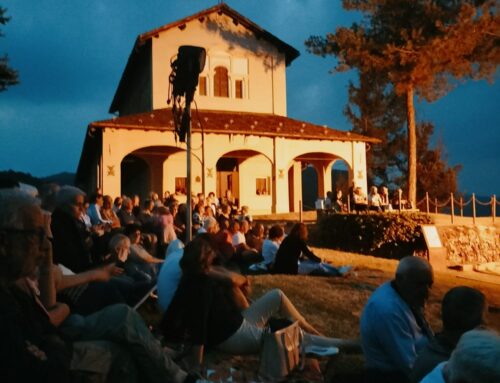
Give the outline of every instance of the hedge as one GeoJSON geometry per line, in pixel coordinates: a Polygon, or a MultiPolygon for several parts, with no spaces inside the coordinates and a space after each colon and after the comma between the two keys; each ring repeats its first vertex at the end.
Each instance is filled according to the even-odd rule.
{"type": "Polygon", "coordinates": [[[368,214],[341,214],[319,215],[317,225],[312,238],[318,245],[334,249],[372,255],[387,258],[394,258],[399,259],[406,255],[412,254],[416,250],[421,250],[425,245],[422,232],[417,228],[421,225],[433,223],[427,215],[419,213],[390,214],[384,213],[370,213],[368,214]]]}

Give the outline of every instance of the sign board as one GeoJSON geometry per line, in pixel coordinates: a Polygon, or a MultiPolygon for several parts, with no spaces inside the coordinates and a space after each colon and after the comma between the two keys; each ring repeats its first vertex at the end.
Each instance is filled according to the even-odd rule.
{"type": "Polygon", "coordinates": [[[447,265],[447,252],[442,243],[437,229],[435,225],[422,225],[422,230],[428,251],[428,259],[432,266],[436,269],[446,269],[447,265]]]}
{"type": "Polygon", "coordinates": [[[442,248],[443,246],[437,230],[436,226],[432,225],[424,225],[423,224],[422,229],[427,246],[429,250],[435,248],[442,248]]]}

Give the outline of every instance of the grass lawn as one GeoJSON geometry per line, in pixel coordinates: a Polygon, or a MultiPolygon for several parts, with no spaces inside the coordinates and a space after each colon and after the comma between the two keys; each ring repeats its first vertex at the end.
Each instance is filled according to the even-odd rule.
{"type": "MultiPolygon", "coordinates": [[[[327,277],[261,275],[250,277],[253,285],[253,296],[258,297],[271,288],[281,288],[308,321],[327,336],[345,338],[359,338],[359,320],[364,305],[374,289],[384,282],[393,278],[397,260],[390,260],[320,248],[313,248],[315,254],[337,266],[346,265],[353,265],[354,269],[348,276],[340,278],[327,277]]],[[[467,285],[481,290],[487,297],[490,307],[488,323],[491,328],[500,331],[500,284],[476,281],[459,277],[460,273],[446,270],[435,270],[435,281],[426,310],[428,320],[435,331],[439,331],[441,327],[440,316],[441,299],[449,288],[459,285],[467,285]]],[[[213,352],[208,359],[208,367],[216,371],[211,377],[212,381],[225,381],[229,376],[229,367],[235,368],[232,372],[233,381],[256,381],[255,372],[258,368],[258,356],[231,357],[213,352]]],[[[336,378],[331,382],[357,382],[364,361],[361,355],[343,355],[338,357],[335,363],[336,378]]],[[[296,373],[286,381],[305,382],[322,382],[322,375],[316,371],[314,360],[304,372],[296,373]]],[[[323,371],[328,361],[324,360],[319,362],[323,371]]]]}

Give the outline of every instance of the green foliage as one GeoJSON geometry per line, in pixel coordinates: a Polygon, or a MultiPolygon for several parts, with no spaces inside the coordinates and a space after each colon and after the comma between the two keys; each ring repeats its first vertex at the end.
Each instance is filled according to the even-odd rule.
{"type": "Polygon", "coordinates": [[[343,0],[344,9],[362,12],[363,17],[360,23],[355,23],[348,27],[340,27],[325,36],[311,36],[306,42],[309,51],[320,56],[334,55],[338,61],[334,71],[341,72],[355,68],[362,75],[374,73],[391,83],[397,95],[406,95],[408,137],[408,170],[409,198],[415,203],[417,182],[417,151],[415,142],[416,130],[413,94],[430,101],[434,101],[443,96],[460,81],[471,79],[487,79],[492,81],[500,60],[500,17],[498,0],[442,0],[438,1],[424,0],[343,0]]]}
{"type": "Polygon", "coordinates": [[[321,246],[346,251],[373,255],[388,258],[399,258],[411,254],[416,250],[421,249],[423,245],[423,239],[422,234],[418,227],[424,224],[430,224],[431,220],[427,215],[418,213],[393,214],[383,213],[376,213],[372,214],[338,214],[324,215],[319,218],[314,236],[321,246]]]}
{"type": "MultiPolygon", "coordinates": [[[[18,84],[19,80],[18,79],[18,72],[10,67],[9,68],[8,61],[9,61],[7,55],[2,56],[4,57],[0,57],[0,92],[6,90],[8,86],[12,86],[13,85],[18,84]]],[[[7,9],[0,7],[0,24],[4,25],[11,19],[5,15],[7,9]]],[[[0,38],[3,34],[0,29],[0,38]]]]}

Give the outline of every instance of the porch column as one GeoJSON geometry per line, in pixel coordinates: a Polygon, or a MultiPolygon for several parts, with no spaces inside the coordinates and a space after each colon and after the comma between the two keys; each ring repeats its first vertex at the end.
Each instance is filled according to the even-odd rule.
{"type": "Polygon", "coordinates": [[[113,132],[107,129],[103,129],[102,148],[102,172],[103,176],[102,183],[102,191],[104,195],[109,195],[114,198],[121,195],[121,162],[125,155],[119,150],[119,147],[113,139],[113,132]]]}

